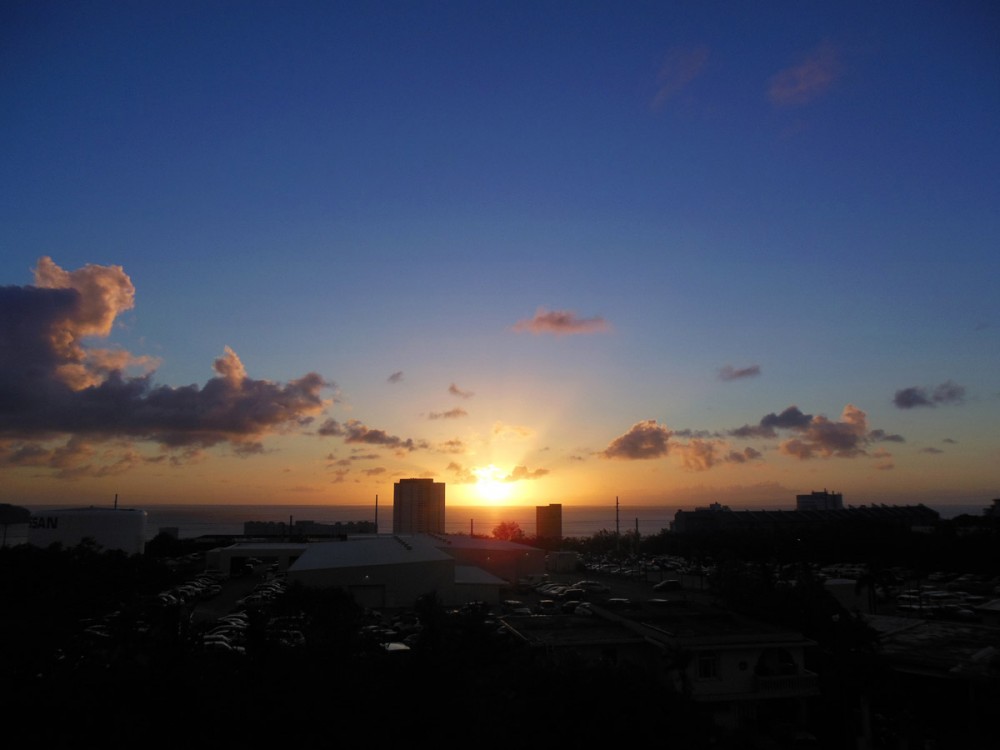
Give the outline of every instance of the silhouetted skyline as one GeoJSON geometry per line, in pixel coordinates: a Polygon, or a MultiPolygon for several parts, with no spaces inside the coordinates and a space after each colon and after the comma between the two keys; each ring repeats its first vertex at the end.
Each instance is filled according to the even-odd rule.
{"type": "Polygon", "coordinates": [[[447,484],[447,504],[700,504],[761,505],[829,487],[855,502],[987,503],[997,495],[1000,348],[994,286],[1000,275],[997,9],[990,4],[612,3],[205,4],[7,4],[0,11],[0,128],[7,162],[0,176],[0,464],[5,503],[147,503],[387,503],[399,478],[428,477],[447,484]]]}

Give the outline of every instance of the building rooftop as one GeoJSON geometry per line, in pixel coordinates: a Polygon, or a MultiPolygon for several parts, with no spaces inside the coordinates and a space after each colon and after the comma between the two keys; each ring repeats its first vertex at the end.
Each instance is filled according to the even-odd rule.
{"type": "Polygon", "coordinates": [[[301,571],[342,567],[392,565],[418,562],[451,561],[452,557],[439,549],[440,544],[426,535],[366,535],[352,536],[343,541],[315,542],[304,546],[302,556],[291,566],[290,570],[301,571]]]}
{"type": "Polygon", "coordinates": [[[897,667],[920,673],[942,676],[954,676],[978,674],[985,676],[990,673],[995,680],[1000,674],[1000,629],[976,624],[913,618],[870,615],[864,619],[878,634],[881,651],[897,667]]]}

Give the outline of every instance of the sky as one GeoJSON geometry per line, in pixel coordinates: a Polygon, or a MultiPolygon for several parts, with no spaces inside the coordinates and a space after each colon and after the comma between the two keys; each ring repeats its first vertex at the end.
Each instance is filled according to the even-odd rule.
{"type": "Polygon", "coordinates": [[[0,502],[19,504],[197,503],[386,504],[399,478],[430,477],[447,484],[447,504],[790,506],[796,494],[829,489],[851,504],[987,504],[1000,494],[1000,129],[1000,7],[990,2],[345,2],[9,2],[0,11],[0,502]]]}

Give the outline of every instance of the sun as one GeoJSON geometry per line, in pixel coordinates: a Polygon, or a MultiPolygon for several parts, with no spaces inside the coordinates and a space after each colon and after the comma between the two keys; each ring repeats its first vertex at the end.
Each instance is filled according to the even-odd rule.
{"type": "Polygon", "coordinates": [[[499,504],[505,502],[512,494],[512,484],[504,480],[506,473],[491,463],[489,466],[474,469],[473,473],[477,476],[476,489],[479,496],[483,501],[493,504],[499,504]]]}

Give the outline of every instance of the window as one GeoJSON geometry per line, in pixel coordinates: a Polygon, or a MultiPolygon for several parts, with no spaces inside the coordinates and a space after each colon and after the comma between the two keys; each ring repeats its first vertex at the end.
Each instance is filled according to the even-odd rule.
{"type": "Polygon", "coordinates": [[[704,652],[700,652],[698,656],[698,675],[699,679],[717,679],[720,677],[719,670],[719,657],[715,652],[708,651],[704,652]]]}

